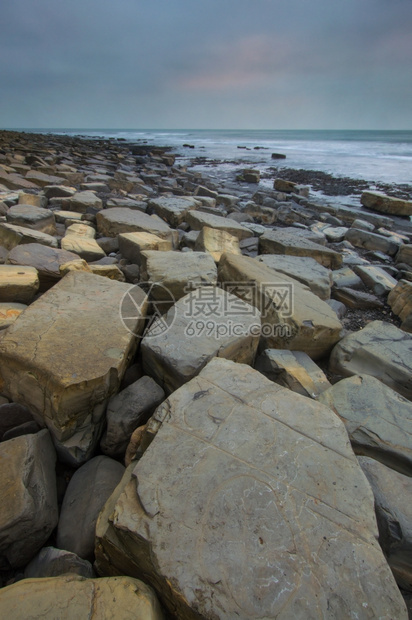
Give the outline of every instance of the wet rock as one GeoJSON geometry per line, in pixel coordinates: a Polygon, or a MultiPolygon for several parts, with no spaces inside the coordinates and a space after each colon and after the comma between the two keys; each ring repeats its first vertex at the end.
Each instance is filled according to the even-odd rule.
{"type": "Polygon", "coordinates": [[[243,169],[240,174],[238,178],[243,181],[247,183],[251,183],[258,184],[260,181],[260,171],[255,169],[251,169],[247,168],[249,169],[243,169]]]}
{"type": "Polygon", "coordinates": [[[393,215],[410,216],[412,215],[412,201],[404,200],[397,198],[388,196],[380,192],[368,191],[364,191],[361,196],[361,201],[362,205],[376,211],[393,215]]]}
{"type": "Polygon", "coordinates": [[[106,402],[117,390],[124,372],[136,347],[134,333],[141,333],[144,326],[143,318],[146,311],[146,295],[135,287],[135,298],[140,301],[141,314],[133,304],[134,320],[130,319],[133,333],[129,332],[122,321],[120,307],[129,316],[128,300],[125,296],[129,289],[128,285],[83,272],[73,272],[68,274],[27,309],[5,333],[0,343],[0,374],[3,392],[16,402],[26,405],[40,424],[45,424],[49,427],[61,457],[77,466],[89,458],[99,439],[106,402]]]}
{"type": "Polygon", "coordinates": [[[144,376],[139,379],[111,398],[107,406],[106,415],[107,426],[101,441],[100,446],[103,453],[114,458],[123,458],[132,434],[135,429],[146,423],[156,408],[165,398],[165,394],[162,388],[149,376],[144,376]]]}
{"type": "Polygon", "coordinates": [[[359,374],[367,374],[375,377],[408,399],[412,401],[412,336],[393,325],[383,321],[372,321],[359,331],[345,336],[335,347],[332,351],[330,359],[330,369],[333,373],[346,377],[359,374]]]}
{"type": "Polygon", "coordinates": [[[315,259],[308,257],[273,255],[263,255],[258,257],[259,261],[281,273],[283,273],[295,279],[309,287],[311,291],[321,299],[326,300],[330,298],[332,278],[336,271],[332,272],[318,263],[315,259]]]}
{"type": "Polygon", "coordinates": [[[400,280],[388,295],[388,303],[392,309],[392,310],[402,321],[401,328],[407,332],[412,332],[412,282],[405,280],[400,280]]]}
{"type": "Polygon", "coordinates": [[[175,392],[158,409],[148,426],[147,438],[155,436],[149,448],[134,468],[130,467],[119,486],[101,513],[97,527],[97,568],[100,573],[109,570],[136,575],[144,573],[170,611],[181,619],[238,617],[244,619],[285,617],[307,619],[310,608],[312,617],[336,617],[365,616],[365,604],[371,616],[407,618],[404,603],[376,539],[377,533],[372,492],[349,446],[346,432],[338,417],[323,405],[278,386],[247,366],[215,358],[196,378],[175,392]]]}
{"type": "Polygon", "coordinates": [[[34,298],[39,289],[39,279],[37,270],[33,267],[6,265],[0,265],[0,302],[11,302],[23,304],[30,304],[34,298]]]}
{"type": "Polygon", "coordinates": [[[186,220],[192,230],[202,230],[203,227],[207,227],[226,232],[236,237],[240,240],[251,236],[249,230],[240,224],[229,218],[222,217],[218,215],[215,215],[198,211],[188,211],[186,220]]]}
{"type": "Polygon", "coordinates": [[[93,578],[95,575],[91,563],[83,559],[71,552],[51,547],[44,547],[39,552],[26,567],[24,573],[25,579],[56,577],[61,575],[72,574],[78,575],[87,578],[93,578]]]}
{"type": "Polygon", "coordinates": [[[21,567],[28,563],[47,540],[57,524],[58,514],[55,469],[56,454],[48,430],[43,430],[35,435],[27,435],[6,441],[0,444],[0,458],[2,465],[0,471],[0,490],[2,501],[0,508],[0,566],[2,570],[21,567]]]}
{"type": "Polygon", "coordinates": [[[358,375],[339,381],[321,394],[319,401],[330,407],[343,421],[348,432],[355,453],[372,457],[406,475],[412,476],[412,406],[411,402],[374,377],[367,375],[358,375]]]}
{"type": "Polygon", "coordinates": [[[196,238],[194,246],[194,251],[200,251],[207,252],[211,254],[215,262],[219,262],[221,255],[225,252],[236,254],[240,254],[239,242],[238,237],[234,236],[223,230],[218,230],[204,226],[196,238]]]}

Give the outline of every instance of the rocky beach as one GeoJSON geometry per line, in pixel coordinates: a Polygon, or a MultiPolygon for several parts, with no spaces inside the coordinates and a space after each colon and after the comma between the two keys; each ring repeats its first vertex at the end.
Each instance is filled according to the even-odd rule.
{"type": "Polygon", "coordinates": [[[369,182],[277,165],[283,154],[274,152],[271,171],[252,165],[223,173],[225,161],[190,160],[190,144],[184,160],[168,147],[116,139],[0,131],[0,615],[4,618],[65,618],[68,607],[74,617],[168,620],[297,619],[406,619],[412,608],[412,187],[369,182]],[[350,206],[327,197],[358,194],[359,205],[350,206]],[[210,174],[198,170],[199,164],[209,164],[210,174]]]}

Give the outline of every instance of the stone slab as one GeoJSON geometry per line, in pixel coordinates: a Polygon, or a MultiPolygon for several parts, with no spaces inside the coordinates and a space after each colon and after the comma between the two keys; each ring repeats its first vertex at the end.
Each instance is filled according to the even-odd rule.
{"type": "Polygon", "coordinates": [[[262,254],[275,254],[297,256],[306,256],[312,258],[325,267],[333,269],[338,269],[342,263],[342,257],[339,253],[332,250],[310,240],[300,235],[296,232],[286,232],[282,229],[274,229],[267,232],[259,238],[259,246],[262,254]]]}
{"type": "Polygon", "coordinates": [[[30,304],[34,298],[39,289],[39,279],[37,270],[33,267],[8,265],[0,265],[0,302],[11,302],[23,304],[30,304]]]}
{"type": "Polygon", "coordinates": [[[332,279],[332,275],[331,271],[312,258],[308,257],[291,256],[271,255],[270,254],[259,256],[258,260],[268,266],[279,272],[289,276],[309,287],[311,291],[321,299],[326,300],[330,298],[332,279]]]}
{"type": "Polygon", "coordinates": [[[186,220],[192,230],[201,230],[205,226],[219,230],[225,231],[241,240],[252,236],[251,232],[245,227],[231,219],[216,215],[199,211],[188,211],[186,220]]]}
{"type": "Polygon", "coordinates": [[[98,212],[96,216],[98,231],[102,236],[114,237],[121,233],[134,232],[147,232],[158,236],[164,239],[168,239],[177,245],[178,235],[177,231],[173,231],[167,224],[158,218],[139,211],[120,207],[115,207],[98,212]]]}

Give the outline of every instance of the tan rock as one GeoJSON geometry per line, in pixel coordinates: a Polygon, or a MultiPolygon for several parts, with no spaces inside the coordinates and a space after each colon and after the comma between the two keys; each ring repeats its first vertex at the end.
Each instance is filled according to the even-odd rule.
{"type": "Polygon", "coordinates": [[[364,191],[361,196],[361,201],[362,205],[376,211],[393,215],[399,215],[408,216],[412,215],[412,201],[404,200],[397,198],[388,196],[380,192],[368,191],[364,191]]]}
{"type": "Polygon", "coordinates": [[[105,252],[101,248],[98,244],[95,239],[82,236],[73,233],[66,236],[61,240],[61,248],[67,251],[76,254],[85,260],[89,262],[97,261],[106,256],[105,252]]]}
{"type": "Polygon", "coordinates": [[[28,304],[32,302],[34,297],[39,289],[39,279],[37,270],[33,267],[26,267],[10,265],[0,265],[0,302],[14,302],[24,304],[28,304]]]}
{"type": "Polygon", "coordinates": [[[219,262],[221,255],[225,252],[241,255],[238,237],[234,236],[223,230],[219,230],[204,226],[200,232],[196,240],[194,247],[195,251],[200,251],[209,252],[212,256],[215,262],[219,262]]]}
{"type": "Polygon", "coordinates": [[[93,274],[105,277],[114,280],[125,283],[126,279],[123,273],[117,265],[96,265],[92,264],[88,266],[93,274]]]}
{"type": "Polygon", "coordinates": [[[330,359],[330,371],[343,377],[366,374],[370,375],[378,379],[408,399],[412,401],[412,336],[392,324],[382,321],[372,321],[361,330],[347,335],[334,347],[330,359]]]}
{"type": "Polygon", "coordinates": [[[150,233],[142,232],[132,232],[130,233],[122,233],[118,235],[119,245],[119,250],[123,257],[129,260],[133,263],[140,265],[141,259],[140,255],[142,251],[148,250],[159,251],[173,251],[173,245],[171,239],[164,239],[150,233]]]}
{"type": "Polygon", "coordinates": [[[47,208],[47,200],[46,196],[40,194],[36,194],[28,193],[23,191],[19,193],[18,204],[30,205],[43,208],[47,208]]]}
{"type": "Polygon", "coordinates": [[[29,228],[14,225],[6,223],[0,223],[0,245],[10,250],[20,244],[37,243],[51,247],[58,248],[58,243],[55,237],[29,228]]]}
{"type": "Polygon", "coordinates": [[[17,620],[34,620],[58,618],[62,620],[104,620],[110,618],[118,618],[124,620],[163,620],[161,609],[153,591],[141,581],[127,577],[111,577],[99,579],[87,579],[74,575],[34,579],[26,579],[2,589],[0,593],[0,615],[4,618],[13,618],[17,620]]]}
{"type": "Polygon", "coordinates": [[[134,459],[138,450],[139,449],[146,429],[146,425],[143,425],[135,429],[130,438],[130,441],[126,450],[124,462],[126,467],[128,467],[134,459]]]}
{"type": "Polygon", "coordinates": [[[5,329],[14,323],[23,310],[27,308],[27,305],[19,303],[7,302],[0,302],[0,330],[5,329]]]}
{"type": "Polygon", "coordinates": [[[157,590],[167,608],[180,620],[204,618],[251,620],[259,618],[291,618],[295,620],[333,617],[337,619],[374,617],[407,618],[404,602],[378,544],[372,492],[351,450],[343,424],[327,407],[277,386],[249,367],[216,357],[194,379],[171,395],[158,409],[148,424],[147,441],[154,439],[135,467],[131,465],[100,515],[96,530],[97,570],[144,575],[157,590]]]}
{"type": "Polygon", "coordinates": [[[388,303],[392,309],[392,310],[402,321],[401,327],[404,331],[412,333],[412,282],[405,280],[400,280],[388,295],[388,303]]]}
{"type": "Polygon", "coordinates": [[[92,273],[92,269],[85,260],[79,257],[76,259],[62,264],[59,268],[60,273],[61,277],[65,276],[68,273],[74,271],[74,272],[78,271],[92,273]]]}
{"type": "Polygon", "coordinates": [[[199,211],[189,211],[187,214],[186,220],[192,230],[202,230],[205,226],[214,229],[224,231],[236,237],[240,240],[252,236],[251,232],[246,228],[232,219],[212,214],[199,211]]]}
{"type": "Polygon", "coordinates": [[[178,243],[178,235],[177,231],[173,231],[167,224],[158,218],[139,211],[121,207],[116,207],[101,211],[96,215],[98,231],[103,236],[114,237],[121,233],[134,232],[145,232],[153,234],[165,239],[171,240],[174,246],[178,243]]]}
{"type": "Polygon", "coordinates": [[[405,244],[400,246],[398,254],[396,256],[396,263],[403,263],[408,265],[412,267],[412,244],[405,244]]]}
{"type": "Polygon", "coordinates": [[[64,179],[60,177],[46,174],[36,170],[31,170],[25,174],[25,179],[39,187],[43,187],[49,185],[53,185],[64,184],[64,179]]]}
{"type": "Polygon", "coordinates": [[[175,228],[185,220],[186,215],[189,210],[194,209],[198,206],[199,202],[192,197],[187,197],[184,196],[180,197],[162,197],[149,200],[148,204],[148,208],[154,211],[159,217],[167,222],[171,226],[175,228]]]}
{"type": "Polygon", "coordinates": [[[94,239],[96,235],[96,231],[93,227],[86,224],[78,223],[74,223],[69,225],[66,229],[65,233],[65,237],[71,235],[75,235],[90,239],[94,239]]]}
{"type": "MultiPolygon", "coordinates": [[[[68,274],[27,309],[5,333],[0,342],[0,390],[14,401],[26,405],[40,423],[48,425],[62,458],[78,464],[88,459],[99,438],[106,402],[117,390],[124,372],[136,348],[135,337],[124,325],[119,311],[124,297],[130,289],[128,285],[83,272],[74,272],[68,274]]],[[[144,325],[143,316],[146,310],[146,295],[140,290],[140,314],[135,309],[134,330],[137,334],[142,332],[144,325]]],[[[139,292],[134,286],[135,298],[139,292]]]]}
{"type": "Polygon", "coordinates": [[[264,348],[287,349],[306,352],[312,359],[317,359],[328,353],[332,347],[340,338],[341,324],[333,310],[301,283],[283,274],[279,273],[254,259],[247,257],[224,254],[219,264],[218,277],[228,292],[232,292],[248,303],[256,306],[262,314],[262,344],[264,348]]]}

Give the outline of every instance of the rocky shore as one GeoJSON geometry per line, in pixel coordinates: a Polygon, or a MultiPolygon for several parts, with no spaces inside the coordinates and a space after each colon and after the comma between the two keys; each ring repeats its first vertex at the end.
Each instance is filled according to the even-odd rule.
{"type": "MultiPolygon", "coordinates": [[[[412,202],[406,188],[371,187],[360,181],[358,208],[317,201],[312,190],[322,189],[321,177],[274,167],[272,188],[262,184],[258,168],[245,168],[228,180],[215,167],[213,179],[179,163],[171,149],[121,141],[0,131],[0,616],[6,618],[131,618],[184,620],[207,619],[408,618],[412,594],[412,202]]],[[[323,179],[337,188],[342,180],[323,179]]]]}

